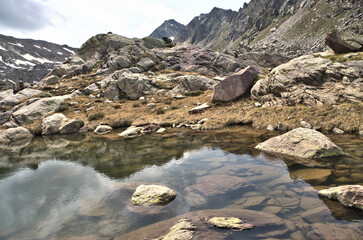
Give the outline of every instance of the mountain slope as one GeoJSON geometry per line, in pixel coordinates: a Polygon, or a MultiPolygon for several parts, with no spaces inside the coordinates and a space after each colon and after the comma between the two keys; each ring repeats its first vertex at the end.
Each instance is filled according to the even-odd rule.
{"type": "Polygon", "coordinates": [[[57,64],[64,62],[66,58],[67,58],[75,53],[76,49],[65,45],[60,45],[44,41],[28,39],[18,39],[13,37],[2,35],[0,33],[0,80],[10,80],[15,82],[22,81],[32,83],[40,80],[57,64]]]}
{"type": "Polygon", "coordinates": [[[201,47],[206,47],[221,51],[226,50],[234,50],[238,52],[244,52],[247,48],[259,52],[275,52],[287,55],[300,55],[306,53],[320,51],[326,49],[324,42],[325,35],[334,28],[339,28],[352,30],[358,33],[362,34],[363,30],[363,16],[362,12],[363,6],[363,2],[358,0],[252,0],[249,4],[245,4],[238,12],[214,8],[210,13],[201,15],[193,19],[180,33],[176,39],[176,42],[185,42],[194,44],[201,47]]]}
{"type": "Polygon", "coordinates": [[[158,38],[161,39],[164,37],[175,38],[185,26],[185,25],[182,24],[178,22],[173,19],[168,20],[164,21],[164,23],[154,30],[150,35],[150,37],[158,38]]]}

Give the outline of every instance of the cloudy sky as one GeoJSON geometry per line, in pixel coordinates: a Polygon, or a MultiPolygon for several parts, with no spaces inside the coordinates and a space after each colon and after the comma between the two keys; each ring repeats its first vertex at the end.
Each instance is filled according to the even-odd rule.
{"type": "Polygon", "coordinates": [[[209,12],[215,6],[220,8],[237,10],[243,6],[244,0],[0,0],[0,34],[8,35],[20,38],[29,38],[48,41],[61,44],[67,44],[73,47],[78,47],[93,35],[100,33],[105,33],[109,31],[129,37],[143,37],[147,36],[165,20],[170,19],[174,19],[181,23],[186,24],[195,16],[209,12]]]}

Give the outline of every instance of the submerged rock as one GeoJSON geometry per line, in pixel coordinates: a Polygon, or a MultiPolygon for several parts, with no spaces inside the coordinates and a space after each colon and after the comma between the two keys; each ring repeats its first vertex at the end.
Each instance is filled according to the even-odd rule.
{"type": "Polygon", "coordinates": [[[345,155],[341,148],[337,146],[327,137],[321,133],[317,131],[312,129],[302,128],[296,128],[284,134],[270,139],[264,142],[257,145],[256,148],[257,149],[268,152],[282,154],[304,158],[316,158],[336,156],[345,155]]]}
{"type": "Polygon", "coordinates": [[[349,239],[350,240],[358,240],[362,239],[363,233],[363,231],[358,228],[354,228],[345,224],[331,223],[314,223],[313,225],[312,223],[312,228],[307,235],[308,239],[317,240],[324,239],[345,240],[349,239]]]}
{"type": "Polygon", "coordinates": [[[225,102],[227,101],[231,101],[243,95],[251,86],[254,80],[257,76],[257,72],[250,66],[236,73],[217,84],[214,88],[214,92],[212,97],[212,101],[216,102],[221,101],[225,102]]]}
{"type": "Polygon", "coordinates": [[[169,229],[170,230],[169,233],[162,237],[157,240],[177,240],[175,239],[182,240],[191,240],[193,237],[196,227],[194,223],[190,220],[186,218],[184,219],[180,219],[177,224],[176,224],[169,229]]]}
{"type": "Polygon", "coordinates": [[[165,186],[155,185],[141,185],[136,188],[136,189],[132,197],[131,202],[135,205],[147,206],[158,205],[163,205],[167,204],[173,200],[176,196],[176,192],[173,190],[165,186]]]}
{"type": "Polygon", "coordinates": [[[256,232],[252,231],[233,231],[233,229],[227,229],[222,231],[216,228],[211,228],[209,224],[202,220],[206,218],[209,219],[218,216],[225,216],[229,218],[241,218],[246,222],[255,226],[256,231],[262,234],[266,234],[270,237],[281,238],[283,234],[287,232],[287,227],[282,219],[272,214],[256,211],[233,208],[224,208],[224,209],[196,211],[187,213],[167,220],[155,223],[115,238],[115,240],[131,240],[160,239],[160,236],[165,236],[170,232],[170,228],[178,223],[179,219],[188,219],[193,222],[196,228],[193,239],[230,239],[227,237],[231,236],[231,239],[252,239],[256,238],[256,232]]]}
{"type": "Polygon", "coordinates": [[[238,231],[248,230],[254,228],[254,225],[247,223],[246,223],[242,220],[240,218],[230,217],[213,217],[209,218],[204,218],[203,220],[207,223],[217,228],[227,229],[240,230],[238,231]]]}
{"type": "Polygon", "coordinates": [[[333,187],[328,189],[322,190],[318,192],[319,196],[325,197],[330,199],[339,201],[339,202],[345,206],[358,208],[359,209],[363,210],[363,186],[359,185],[344,185],[346,186],[333,187]]]}

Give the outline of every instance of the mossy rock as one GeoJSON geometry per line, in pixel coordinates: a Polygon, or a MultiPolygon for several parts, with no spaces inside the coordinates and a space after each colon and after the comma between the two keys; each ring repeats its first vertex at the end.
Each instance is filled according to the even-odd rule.
{"type": "Polygon", "coordinates": [[[132,197],[131,202],[135,205],[146,206],[161,205],[165,205],[171,202],[176,196],[176,192],[173,190],[165,186],[157,185],[141,185],[136,188],[136,189],[132,197]]]}

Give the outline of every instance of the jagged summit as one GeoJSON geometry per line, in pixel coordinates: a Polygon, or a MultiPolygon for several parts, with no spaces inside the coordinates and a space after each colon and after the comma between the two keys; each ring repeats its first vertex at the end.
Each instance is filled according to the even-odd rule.
{"type": "Polygon", "coordinates": [[[353,30],[355,33],[362,34],[363,30],[363,16],[362,12],[363,6],[363,1],[351,0],[346,1],[340,0],[251,0],[248,4],[244,4],[238,11],[226,10],[215,8],[208,14],[202,14],[191,21],[180,33],[175,41],[182,43],[191,43],[201,47],[205,47],[220,51],[229,50],[233,50],[240,54],[246,51],[276,53],[281,53],[285,55],[294,56],[314,52],[322,51],[326,49],[324,41],[325,35],[335,28],[340,28],[344,30],[353,30]]]}
{"type": "Polygon", "coordinates": [[[178,22],[173,19],[168,19],[170,20],[167,20],[150,34],[150,38],[151,37],[162,39],[163,37],[174,38],[176,37],[185,26],[185,25],[182,24],[178,22]]]}

